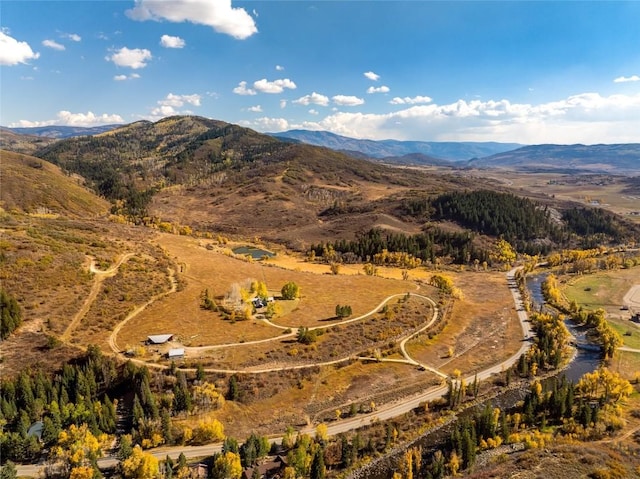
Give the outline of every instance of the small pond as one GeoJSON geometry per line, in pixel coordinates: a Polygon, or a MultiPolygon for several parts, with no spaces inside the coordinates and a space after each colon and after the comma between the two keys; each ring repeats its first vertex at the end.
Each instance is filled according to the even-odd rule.
{"type": "Polygon", "coordinates": [[[266,257],[269,258],[276,256],[273,252],[259,248],[250,246],[242,246],[232,249],[233,253],[239,255],[247,255],[251,256],[255,260],[260,260],[266,257]]]}

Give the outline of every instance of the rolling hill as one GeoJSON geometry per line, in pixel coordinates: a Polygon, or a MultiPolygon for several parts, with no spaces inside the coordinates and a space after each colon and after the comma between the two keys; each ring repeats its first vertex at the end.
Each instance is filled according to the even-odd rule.
{"type": "Polygon", "coordinates": [[[436,193],[473,184],[464,179],[445,176],[433,177],[423,172],[389,166],[348,156],[327,148],[288,142],[225,122],[192,116],[169,117],[155,123],[138,122],[91,137],[79,137],[62,140],[39,151],[38,156],[57,164],[65,170],[84,176],[97,192],[121,205],[123,214],[138,218],[153,217],[202,229],[215,230],[230,234],[255,235],[296,245],[342,235],[350,236],[373,225],[387,226],[412,232],[419,230],[419,223],[412,219],[404,223],[391,215],[406,192],[415,189],[436,193]],[[329,209],[336,214],[322,214],[329,209]]]}
{"type": "Polygon", "coordinates": [[[289,139],[313,145],[326,147],[343,152],[359,152],[373,158],[401,157],[410,154],[419,153],[434,158],[455,161],[464,161],[474,158],[478,158],[516,149],[524,145],[516,143],[478,142],[438,142],[416,141],[380,140],[380,141],[350,138],[325,131],[295,130],[291,130],[283,132],[270,134],[279,138],[289,139]]]}
{"type": "Polygon", "coordinates": [[[8,128],[0,127],[0,149],[26,154],[32,154],[38,150],[43,148],[55,142],[55,139],[25,134],[17,133],[8,128]]]}
{"type": "Polygon", "coordinates": [[[29,213],[59,214],[72,217],[92,218],[109,213],[109,203],[82,186],[80,178],[66,175],[57,167],[41,159],[17,153],[0,150],[2,161],[0,161],[0,176],[2,184],[0,191],[0,204],[6,211],[17,211],[29,213]]]}
{"type": "MultiPolygon", "coordinates": [[[[351,238],[374,227],[412,234],[420,231],[425,224],[446,224],[455,231],[470,229],[482,235],[497,236],[474,223],[466,224],[455,214],[435,216],[433,198],[452,191],[491,190],[508,191],[507,187],[497,187],[492,180],[454,170],[449,174],[410,167],[388,165],[353,157],[328,148],[286,141],[225,122],[193,116],[174,116],[156,122],[140,121],[94,136],[77,137],[59,141],[39,151],[36,155],[58,165],[65,171],[85,177],[92,188],[102,196],[112,201],[118,213],[140,223],[169,222],[198,229],[246,237],[258,236],[305,251],[310,244],[342,238],[351,238]]],[[[418,155],[395,159],[402,163],[431,162],[437,165],[444,161],[418,155]]],[[[543,195],[537,195],[537,200],[561,209],[568,208],[543,195]]],[[[533,239],[547,240],[546,233],[533,239]]],[[[484,207],[482,215],[491,210],[484,207]]],[[[474,217],[481,213],[472,210],[474,217]]],[[[526,242],[532,238],[519,238],[526,242]]]]}

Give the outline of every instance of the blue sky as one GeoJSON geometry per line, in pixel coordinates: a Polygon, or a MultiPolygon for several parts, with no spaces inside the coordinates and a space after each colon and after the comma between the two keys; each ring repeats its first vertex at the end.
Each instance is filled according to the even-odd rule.
{"type": "Polygon", "coordinates": [[[334,1],[255,1],[205,0],[55,1],[3,0],[0,6],[0,124],[5,126],[94,125],[159,119],[174,114],[195,114],[270,132],[297,128],[328,131],[357,138],[439,141],[498,141],[528,143],[605,143],[640,142],[640,2],[632,2],[334,1]]]}

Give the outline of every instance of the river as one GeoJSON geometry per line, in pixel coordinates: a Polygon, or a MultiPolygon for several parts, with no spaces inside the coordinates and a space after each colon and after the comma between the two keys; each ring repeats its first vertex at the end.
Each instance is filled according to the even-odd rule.
{"type": "MultiPolygon", "coordinates": [[[[597,344],[595,344],[587,339],[586,334],[588,328],[574,324],[571,320],[567,319],[565,324],[570,333],[575,337],[574,341],[577,346],[576,354],[574,358],[563,372],[568,381],[577,382],[583,374],[594,371],[602,364],[602,355],[597,344]]],[[[536,311],[545,310],[545,302],[541,288],[544,281],[549,273],[542,273],[537,275],[527,276],[526,282],[533,305],[532,310],[536,311]]]]}
{"type": "MultiPolygon", "coordinates": [[[[575,355],[567,367],[558,374],[563,375],[570,381],[577,382],[583,374],[594,371],[602,364],[602,355],[597,345],[587,339],[586,334],[587,328],[575,325],[572,321],[566,319],[565,324],[569,331],[575,337],[574,342],[577,346],[575,355]]],[[[348,479],[388,479],[393,475],[394,466],[400,459],[402,454],[410,445],[405,444],[386,454],[385,458],[372,463],[348,475],[348,479]]],[[[423,461],[447,439],[459,418],[482,411],[486,401],[461,413],[445,426],[437,428],[432,432],[428,433],[413,441],[411,445],[420,445],[423,449],[423,461]]],[[[533,310],[538,311],[547,309],[551,311],[545,304],[541,288],[546,276],[550,273],[542,273],[537,275],[527,276],[526,283],[533,306],[533,310]]],[[[504,410],[511,408],[527,394],[527,390],[522,388],[506,390],[487,401],[493,406],[497,406],[504,410]]]]}

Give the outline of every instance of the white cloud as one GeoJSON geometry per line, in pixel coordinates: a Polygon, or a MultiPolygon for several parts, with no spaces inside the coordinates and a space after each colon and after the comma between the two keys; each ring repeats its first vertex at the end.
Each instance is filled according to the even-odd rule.
{"type": "Polygon", "coordinates": [[[158,101],[158,104],[166,106],[177,107],[182,107],[186,103],[196,106],[201,106],[201,96],[197,94],[187,95],[177,95],[169,93],[165,99],[158,101]]]}
{"type": "Polygon", "coordinates": [[[304,96],[296,100],[293,100],[293,103],[299,104],[307,106],[311,104],[314,104],[322,106],[328,106],[329,102],[329,98],[326,96],[312,91],[312,94],[304,96]]]}
{"type": "Polygon", "coordinates": [[[80,42],[81,40],[81,36],[77,34],[73,33],[62,33],[61,36],[62,38],[66,38],[75,42],[80,42]]]}
{"type": "Polygon", "coordinates": [[[134,8],[126,11],[126,15],[132,19],[141,21],[152,20],[158,21],[165,20],[172,22],[190,22],[196,24],[210,26],[217,32],[227,34],[237,39],[246,39],[258,31],[254,19],[242,8],[233,8],[230,0],[215,0],[211,1],[201,0],[173,0],[169,1],[147,0],[135,0],[134,8]]]}
{"type": "Polygon", "coordinates": [[[261,105],[257,105],[248,108],[248,111],[253,112],[261,112],[263,111],[261,105]]]}
{"type": "Polygon", "coordinates": [[[281,99],[279,105],[280,103],[280,108],[283,109],[287,106],[287,100],[283,99],[281,99]]]}
{"type": "Polygon", "coordinates": [[[185,40],[177,36],[171,36],[166,34],[161,36],[160,44],[166,48],[174,48],[178,49],[183,48],[186,44],[185,40]]]}
{"type": "Polygon", "coordinates": [[[263,93],[275,94],[282,93],[285,88],[290,89],[296,89],[297,87],[295,83],[286,77],[285,79],[281,79],[270,81],[263,79],[255,81],[253,85],[254,89],[263,93]]]}
{"type": "Polygon", "coordinates": [[[43,46],[56,50],[61,51],[65,50],[65,46],[53,40],[47,39],[45,39],[42,43],[43,46]]]}
{"type": "Polygon", "coordinates": [[[274,132],[284,131],[289,129],[289,124],[287,120],[282,118],[275,118],[264,117],[256,119],[254,122],[245,122],[245,126],[252,126],[261,131],[265,131],[274,132]]]}
{"type": "Polygon", "coordinates": [[[233,89],[233,93],[240,95],[255,95],[257,94],[255,90],[247,88],[247,82],[245,81],[241,81],[238,86],[233,89]]]}
{"type": "Polygon", "coordinates": [[[367,93],[371,94],[376,93],[387,93],[390,91],[389,87],[383,85],[383,86],[378,87],[374,87],[372,86],[367,89],[367,93]]]}
{"type": "Polygon", "coordinates": [[[364,104],[364,100],[355,96],[337,95],[332,97],[333,102],[338,105],[343,106],[356,106],[364,104]]]}
{"type": "Polygon", "coordinates": [[[56,125],[75,126],[94,126],[108,124],[115,124],[124,123],[123,119],[120,115],[114,114],[107,114],[97,115],[90,111],[86,113],[74,113],[63,110],[57,113],[57,119],[53,120],[39,121],[20,120],[16,123],[9,124],[10,127],[32,127],[56,125]]]}
{"type": "Polygon", "coordinates": [[[398,97],[394,97],[389,103],[396,105],[413,104],[418,104],[431,103],[433,99],[427,96],[416,96],[414,97],[403,97],[405,98],[398,97]]]}
{"type": "Polygon", "coordinates": [[[170,92],[165,98],[157,101],[157,106],[151,110],[151,116],[146,118],[153,120],[157,120],[169,116],[184,114],[191,114],[191,110],[181,110],[179,109],[188,104],[195,106],[201,106],[201,95],[197,94],[185,95],[177,95],[170,92]]]}
{"type": "Polygon", "coordinates": [[[125,75],[123,74],[114,76],[113,79],[116,81],[123,81],[140,78],[140,75],[136,73],[133,73],[129,75],[125,75]]]}
{"type": "Polygon", "coordinates": [[[130,49],[125,46],[110,56],[105,57],[106,61],[111,61],[118,66],[127,67],[134,69],[138,69],[146,67],[147,62],[152,59],[152,55],[150,51],[146,49],[130,49]]]}
{"type": "Polygon", "coordinates": [[[280,65],[276,65],[275,68],[278,71],[283,71],[285,68],[284,67],[280,65]]]}
{"type": "Polygon", "coordinates": [[[314,109],[310,109],[308,112],[313,115],[318,115],[319,113],[318,111],[314,109]]]}
{"type": "Polygon", "coordinates": [[[365,72],[363,75],[370,80],[374,81],[378,81],[380,78],[381,77],[377,74],[371,71],[367,71],[369,72],[365,72]]]}
{"type": "Polygon", "coordinates": [[[597,93],[583,93],[555,101],[536,105],[513,103],[507,100],[469,101],[461,100],[448,104],[413,105],[399,111],[381,114],[369,114],[354,112],[336,112],[316,122],[307,122],[299,126],[306,129],[325,130],[356,138],[447,141],[497,141],[533,144],[550,143],[568,144],[573,143],[640,143],[640,93],[633,95],[613,95],[605,97],[597,93]]]}
{"type": "Polygon", "coordinates": [[[613,81],[616,83],[633,82],[635,82],[640,81],[640,76],[638,75],[633,75],[629,77],[622,76],[617,78],[616,77],[613,81]]]}
{"type": "Polygon", "coordinates": [[[20,63],[25,64],[29,60],[39,58],[40,54],[33,51],[27,42],[22,42],[15,39],[10,36],[4,31],[0,29],[0,65],[5,65],[9,66],[16,65],[20,63]]]}
{"type": "Polygon", "coordinates": [[[161,105],[151,110],[151,114],[153,119],[158,119],[169,116],[177,115],[179,112],[169,105],[161,105]]]}

